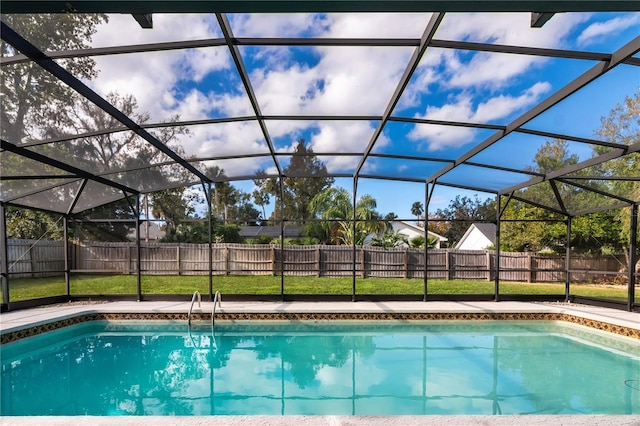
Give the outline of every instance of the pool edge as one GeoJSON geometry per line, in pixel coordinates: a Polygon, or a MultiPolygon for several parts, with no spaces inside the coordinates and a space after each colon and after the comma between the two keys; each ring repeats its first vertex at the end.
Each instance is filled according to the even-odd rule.
{"type": "MultiPolygon", "coordinates": [[[[495,320],[504,321],[561,321],[579,325],[625,337],[640,339],[640,329],[563,312],[359,312],[216,312],[216,319],[227,321],[335,321],[339,320],[360,321],[471,321],[495,320]]],[[[103,320],[110,321],[137,320],[146,321],[156,320],[167,321],[187,321],[187,313],[183,312],[102,312],[98,310],[90,310],[56,318],[28,326],[4,330],[0,336],[0,345],[13,342],[43,333],[86,322],[103,320]]],[[[210,313],[197,312],[192,315],[193,320],[211,320],[210,313]]]]}

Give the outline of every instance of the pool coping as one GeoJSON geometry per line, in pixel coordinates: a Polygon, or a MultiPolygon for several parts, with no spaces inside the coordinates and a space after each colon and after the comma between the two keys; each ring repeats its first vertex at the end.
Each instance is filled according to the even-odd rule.
{"type": "MultiPolygon", "coordinates": [[[[274,321],[329,320],[463,320],[541,320],[564,321],[640,340],[640,314],[606,308],[571,304],[554,304],[519,302],[320,302],[227,302],[216,308],[216,319],[235,321],[268,320],[274,321]]],[[[187,302],[110,302],[94,304],[66,304],[8,312],[0,314],[0,343],[4,344],[41,333],[83,322],[95,320],[159,320],[186,321],[191,303],[187,302]]],[[[192,314],[193,320],[210,320],[213,307],[212,302],[204,302],[199,306],[195,305],[192,314]]]]}
{"type": "Polygon", "coordinates": [[[640,421],[640,416],[636,415],[500,415],[496,416],[462,415],[456,416],[424,415],[422,416],[197,416],[181,417],[171,416],[161,417],[157,416],[111,417],[84,416],[74,417],[69,416],[49,417],[2,417],[2,426],[32,426],[45,424],[51,426],[138,426],[142,425],[167,426],[205,426],[213,425],[236,426],[284,426],[288,425],[303,426],[391,426],[395,425],[412,426],[422,426],[426,424],[453,426],[485,425],[502,426],[525,425],[529,426],[548,425],[579,426],[637,426],[640,421]]]}

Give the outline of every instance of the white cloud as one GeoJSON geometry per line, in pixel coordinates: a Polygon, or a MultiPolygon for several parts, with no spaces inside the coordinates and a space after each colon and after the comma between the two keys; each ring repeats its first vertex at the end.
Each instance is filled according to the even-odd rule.
{"type": "Polygon", "coordinates": [[[193,40],[207,38],[217,38],[222,36],[214,15],[184,14],[153,14],[153,29],[145,29],[140,26],[131,15],[110,14],[109,22],[98,27],[97,31],[92,38],[92,45],[97,47],[140,44],[145,43],[152,43],[182,40],[193,40]]]}
{"type": "Polygon", "coordinates": [[[360,37],[369,38],[385,37],[394,38],[418,38],[422,36],[426,23],[430,20],[431,13],[353,13],[351,14],[332,14],[328,15],[328,30],[325,35],[328,37],[335,37],[356,38],[360,37]]]}
{"type": "Polygon", "coordinates": [[[298,37],[308,32],[314,33],[321,30],[324,26],[324,19],[321,15],[311,14],[275,14],[236,14],[230,16],[230,23],[234,36],[239,37],[298,37]]]}
{"type": "Polygon", "coordinates": [[[595,42],[598,38],[622,31],[626,29],[640,24],[640,13],[635,13],[617,17],[603,22],[596,22],[590,25],[578,36],[577,41],[579,45],[586,45],[595,42]]]}
{"type": "MultiPolygon", "coordinates": [[[[369,122],[323,122],[319,124],[319,132],[315,134],[310,141],[310,147],[318,154],[324,152],[336,152],[363,153],[366,148],[375,129],[369,122]]],[[[323,157],[322,160],[326,165],[329,172],[336,172],[343,171],[352,172],[359,162],[360,157],[342,156],[334,156],[332,157],[323,157]]],[[[376,144],[377,148],[385,145],[390,141],[382,134],[376,144]]]]}
{"type": "Polygon", "coordinates": [[[560,47],[577,24],[586,20],[591,15],[582,13],[567,13],[557,14],[541,28],[532,28],[530,24],[530,13],[502,13],[498,14],[480,13],[452,13],[446,15],[442,25],[435,38],[454,40],[537,47],[560,47]]]}
{"type": "MultiPolygon", "coordinates": [[[[414,48],[354,47],[301,47],[293,49],[285,47],[252,47],[250,52],[258,54],[247,63],[254,89],[263,114],[344,115],[380,115],[387,104],[414,48]],[[308,52],[306,60],[297,53],[308,52]]],[[[243,89],[234,93],[202,83],[210,72],[231,69],[232,63],[225,47],[95,58],[102,73],[92,84],[101,94],[116,90],[121,94],[132,93],[138,100],[141,110],[148,111],[154,122],[178,113],[184,120],[223,115],[234,116],[254,115],[243,89]]],[[[478,87],[496,90],[529,70],[540,60],[530,56],[477,53],[472,56],[448,49],[429,49],[400,107],[413,106],[435,84],[464,91],[453,95],[445,105],[426,108],[417,116],[445,120],[476,121],[499,120],[536,102],[542,94],[549,91],[549,83],[539,83],[519,94],[504,94],[481,100],[473,98],[478,87]]],[[[289,15],[268,14],[264,15],[229,15],[235,37],[420,37],[431,14],[303,14],[289,15]]],[[[436,38],[493,43],[550,47],[561,47],[568,34],[589,15],[582,14],[558,14],[541,29],[530,29],[530,14],[448,14],[436,38]]],[[[93,40],[96,46],[221,37],[214,15],[154,15],[154,30],[142,30],[131,16],[115,15],[109,24],[100,28],[93,40]]],[[[376,125],[368,122],[324,122],[275,120],[266,123],[273,138],[297,135],[307,129],[317,129],[309,141],[315,152],[363,152],[376,125]]],[[[184,140],[187,154],[205,156],[239,153],[238,141],[242,141],[242,152],[263,152],[265,148],[262,134],[254,122],[206,126],[206,129],[194,129],[190,138],[184,140]]],[[[476,135],[473,129],[417,125],[408,135],[413,140],[426,141],[431,150],[468,143],[476,135]]],[[[330,171],[348,170],[356,165],[357,159],[337,156],[325,162],[330,171]]],[[[234,175],[256,170],[256,160],[244,162],[233,161],[234,175]]],[[[383,136],[376,146],[383,146],[389,141],[383,136]]]]}
{"type": "MultiPolygon", "coordinates": [[[[418,118],[438,120],[458,121],[476,123],[490,122],[504,118],[534,104],[546,93],[552,88],[548,82],[538,82],[518,96],[502,95],[490,98],[474,107],[472,98],[469,94],[462,95],[453,102],[440,107],[428,106],[424,114],[415,115],[418,118]]],[[[476,134],[476,129],[470,128],[421,124],[416,124],[408,135],[409,139],[417,141],[426,141],[430,150],[437,150],[449,147],[459,147],[471,142],[476,134]]]]}
{"type": "MultiPolygon", "coordinates": [[[[210,72],[230,68],[230,59],[226,48],[208,48],[96,57],[97,68],[101,71],[98,78],[90,82],[93,88],[103,96],[114,90],[123,95],[131,94],[136,97],[141,111],[148,111],[153,121],[160,121],[177,112],[180,108],[194,110],[194,106],[181,107],[177,91],[177,85],[180,80],[191,80],[197,83],[210,72]]],[[[159,14],[154,16],[154,29],[142,29],[132,17],[127,15],[111,15],[109,23],[98,27],[92,41],[92,46],[108,46],[124,44],[136,44],[220,37],[220,32],[213,15],[171,15],[159,14]]],[[[183,116],[182,119],[206,118],[205,116],[183,116]]],[[[184,102],[189,103],[195,99],[186,96],[184,102]]]]}
{"type": "Polygon", "coordinates": [[[542,63],[546,59],[538,58],[533,58],[528,56],[491,53],[476,53],[470,61],[460,66],[457,65],[455,70],[451,70],[451,77],[443,84],[454,87],[460,87],[464,88],[473,86],[486,85],[492,88],[498,88],[503,86],[515,77],[524,73],[532,66],[537,63],[542,63]]]}
{"type": "Polygon", "coordinates": [[[492,98],[478,105],[475,113],[471,119],[475,122],[488,122],[505,117],[514,112],[520,110],[533,104],[539,100],[543,94],[548,93],[551,89],[551,85],[547,82],[538,82],[519,96],[515,97],[502,95],[492,98]]]}
{"type": "MultiPolygon", "coordinates": [[[[408,88],[406,106],[411,106],[420,93],[428,93],[430,85],[437,83],[444,87],[463,88],[483,86],[496,89],[504,86],[520,75],[543,63],[546,59],[533,56],[479,52],[475,53],[454,51],[449,49],[428,49],[417,70],[416,82],[408,88]]],[[[561,48],[566,44],[568,37],[578,24],[586,20],[591,15],[580,13],[557,14],[542,28],[530,28],[530,13],[508,13],[498,14],[476,13],[448,13],[436,34],[436,39],[454,40],[483,43],[552,48],[561,48]]]]}

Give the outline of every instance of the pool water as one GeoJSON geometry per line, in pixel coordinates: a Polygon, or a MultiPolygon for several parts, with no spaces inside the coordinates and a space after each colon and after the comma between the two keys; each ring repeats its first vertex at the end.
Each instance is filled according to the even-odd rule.
{"type": "Polygon", "coordinates": [[[185,322],[93,322],[66,328],[2,346],[1,415],[289,415],[298,414],[317,415],[532,414],[640,414],[640,342],[564,323],[525,321],[419,322],[252,322],[243,323],[217,322],[213,333],[208,323],[197,323],[188,328],[185,322]]]}

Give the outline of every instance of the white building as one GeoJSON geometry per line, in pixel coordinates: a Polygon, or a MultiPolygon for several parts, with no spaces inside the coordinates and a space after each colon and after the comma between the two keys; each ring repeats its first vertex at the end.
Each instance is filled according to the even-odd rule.
{"type": "MultiPolygon", "coordinates": [[[[398,233],[404,235],[409,242],[414,238],[419,236],[424,238],[424,228],[417,226],[407,222],[401,221],[391,221],[391,225],[394,233],[398,233]]],[[[448,239],[440,235],[430,231],[428,231],[429,238],[436,238],[437,240],[435,248],[440,248],[448,239]]]]}
{"type": "Polygon", "coordinates": [[[484,250],[494,245],[495,241],[496,225],[492,223],[473,223],[467,230],[455,247],[455,249],[464,250],[484,250]]]}

